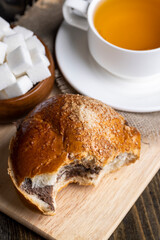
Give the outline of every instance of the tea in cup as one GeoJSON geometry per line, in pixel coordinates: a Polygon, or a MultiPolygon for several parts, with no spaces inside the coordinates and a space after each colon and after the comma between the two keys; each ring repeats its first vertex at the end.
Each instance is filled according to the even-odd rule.
{"type": "Polygon", "coordinates": [[[93,0],[90,4],[83,0],[66,0],[63,6],[63,14],[66,21],[71,25],[84,30],[88,32],[88,44],[90,52],[94,59],[104,68],[108,71],[123,78],[134,79],[147,78],[160,75],[160,1],[158,0],[93,0]],[[77,10],[80,14],[76,14],[77,10]]]}

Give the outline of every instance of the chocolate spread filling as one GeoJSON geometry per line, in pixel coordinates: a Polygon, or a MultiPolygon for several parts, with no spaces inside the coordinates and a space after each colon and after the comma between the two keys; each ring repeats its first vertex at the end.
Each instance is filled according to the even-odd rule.
{"type": "MultiPolygon", "coordinates": [[[[98,175],[102,168],[97,166],[95,166],[91,168],[90,167],[86,168],[86,167],[80,164],[71,163],[71,164],[64,167],[62,169],[57,176],[57,183],[65,173],[64,179],[67,180],[70,178],[78,176],[83,177],[87,179],[91,179],[92,181],[92,174],[96,174],[98,175]]],[[[47,185],[44,187],[37,187],[32,188],[32,181],[30,178],[26,178],[21,187],[24,190],[29,194],[33,195],[37,195],[38,198],[45,202],[50,206],[51,210],[55,210],[54,208],[52,195],[53,191],[53,185],[47,185]]]]}
{"type": "Polygon", "coordinates": [[[31,179],[27,178],[26,178],[21,188],[24,190],[29,194],[33,195],[37,195],[39,199],[40,199],[45,202],[50,206],[51,210],[54,210],[52,194],[53,190],[53,186],[48,186],[50,185],[40,188],[42,187],[32,188],[32,183],[31,179]]]}
{"type": "Polygon", "coordinates": [[[76,165],[71,164],[66,166],[60,171],[60,172],[57,177],[57,182],[65,173],[65,180],[69,180],[67,179],[78,176],[83,177],[89,179],[87,178],[92,177],[88,175],[95,174],[99,174],[99,173],[102,168],[97,166],[95,166],[91,168],[87,168],[84,166],[80,164],[76,164],[76,165]]]}

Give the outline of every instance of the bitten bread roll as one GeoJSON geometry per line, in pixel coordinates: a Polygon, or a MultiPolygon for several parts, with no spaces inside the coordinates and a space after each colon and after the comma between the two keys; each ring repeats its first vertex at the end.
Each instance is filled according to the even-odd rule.
{"type": "Polygon", "coordinates": [[[10,148],[9,167],[8,172],[16,188],[24,197],[27,200],[34,205],[46,215],[54,215],[56,205],[55,198],[58,191],[62,188],[70,183],[78,183],[82,185],[93,185],[97,184],[104,174],[109,173],[118,169],[124,165],[132,163],[140,157],[140,134],[135,128],[129,127],[123,117],[111,108],[100,101],[87,97],[79,95],[66,94],[53,97],[45,101],[36,107],[23,121],[18,128],[16,135],[11,141],[10,148]]]}

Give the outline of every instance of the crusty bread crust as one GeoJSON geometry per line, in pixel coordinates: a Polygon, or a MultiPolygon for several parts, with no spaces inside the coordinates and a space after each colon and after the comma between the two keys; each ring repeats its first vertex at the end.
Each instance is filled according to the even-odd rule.
{"type": "Polygon", "coordinates": [[[70,163],[76,159],[80,161],[85,158],[94,159],[97,165],[103,167],[121,153],[130,153],[135,155],[135,160],[139,158],[140,152],[140,133],[134,128],[127,125],[123,117],[107,105],[97,100],[85,96],[69,94],[59,95],[51,98],[38,105],[24,120],[20,125],[15,136],[12,140],[10,146],[10,158],[9,172],[13,171],[16,180],[15,180],[18,187],[23,182],[25,178],[32,178],[37,175],[45,173],[56,173],[61,167],[70,163]]]}

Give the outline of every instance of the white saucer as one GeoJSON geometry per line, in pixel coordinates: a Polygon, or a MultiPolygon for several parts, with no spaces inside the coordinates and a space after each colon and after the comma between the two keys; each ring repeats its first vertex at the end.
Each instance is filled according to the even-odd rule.
{"type": "Polygon", "coordinates": [[[98,99],[115,108],[119,110],[134,112],[151,112],[160,110],[160,78],[155,78],[151,80],[135,80],[137,81],[122,79],[113,75],[102,68],[97,64],[90,54],[87,43],[87,33],[83,31],[70,26],[64,22],[61,26],[57,35],[56,42],[56,55],[59,66],[64,76],[71,85],[79,92],[85,95],[98,99]]]}

